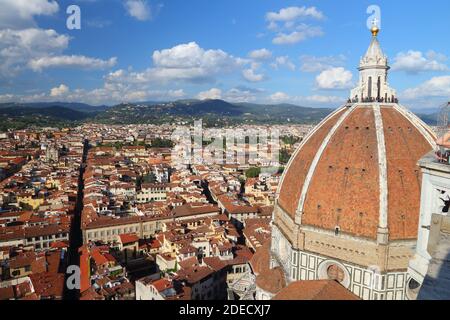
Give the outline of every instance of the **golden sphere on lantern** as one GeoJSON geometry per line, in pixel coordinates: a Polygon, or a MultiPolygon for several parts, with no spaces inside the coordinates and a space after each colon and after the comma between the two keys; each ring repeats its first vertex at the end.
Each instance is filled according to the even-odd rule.
{"type": "Polygon", "coordinates": [[[379,27],[374,25],[371,29],[372,34],[374,37],[377,36],[380,30],[379,27]]]}

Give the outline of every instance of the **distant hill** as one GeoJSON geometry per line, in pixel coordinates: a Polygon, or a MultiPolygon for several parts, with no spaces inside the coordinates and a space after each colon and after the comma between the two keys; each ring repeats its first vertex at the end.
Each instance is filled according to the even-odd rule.
{"type": "Polygon", "coordinates": [[[237,105],[244,109],[246,113],[254,115],[260,119],[271,120],[282,123],[288,120],[294,122],[308,123],[315,122],[324,118],[335,109],[329,108],[316,108],[304,107],[291,104],[277,104],[273,105],[245,103],[238,103],[237,105]]]}
{"type": "Polygon", "coordinates": [[[94,119],[99,122],[120,124],[129,123],[164,123],[178,121],[190,121],[202,118],[206,124],[217,126],[244,123],[266,124],[283,123],[312,123],[320,121],[330,113],[333,109],[313,108],[309,108],[286,104],[278,105],[265,105],[246,103],[231,103],[221,100],[181,100],[168,103],[163,103],[150,105],[138,104],[122,104],[112,107],[97,115],[94,119]]]}
{"type": "Polygon", "coordinates": [[[86,113],[92,113],[105,111],[109,107],[104,105],[100,106],[95,106],[87,104],[81,103],[54,102],[40,102],[36,103],[0,103],[0,109],[12,107],[16,107],[31,108],[39,109],[51,107],[64,107],[73,110],[86,113]]]}
{"type": "Polygon", "coordinates": [[[43,107],[36,108],[22,107],[12,107],[0,108],[0,116],[7,118],[17,118],[31,116],[52,118],[61,120],[65,120],[74,121],[83,120],[89,117],[88,113],[82,112],[59,106],[43,107]]]}
{"type": "Polygon", "coordinates": [[[436,113],[432,113],[434,114],[417,114],[418,117],[422,119],[425,123],[431,126],[433,126],[437,125],[438,114],[436,113]]]}
{"type": "Polygon", "coordinates": [[[59,106],[43,107],[32,108],[32,107],[15,106],[9,107],[2,106],[0,109],[0,117],[2,120],[0,123],[0,131],[4,131],[8,129],[24,129],[32,126],[43,127],[53,127],[72,126],[88,118],[89,117],[89,113],[73,110],[69,108],[59,106]]]}
{"type": "MultiPolygon", "coordinates": [[[[6,103],[0,104],[0,117],[7,120],[0,124],[0,130],[5,130],[9,128],[25,128],[29,126],[69,126],[84,122],[95,122],[109,124],[132,124],[149,123],[154,124],[186,122],[191,123],[195,120],[202,119],[205,126],[222,126],[244,124],[313,124],[319,122],[334,110],[330,108],[311,108],[289,104],[265,104],[243,103],[231,103],[221,100],[181,100],[170,102],[148,102],[121,104],[112,107],[104,106],[93,106],[81,103],[6,103]]],[[[436,125],[437,114],[421,114],[417,115],[429,125],[436,125]]]]}

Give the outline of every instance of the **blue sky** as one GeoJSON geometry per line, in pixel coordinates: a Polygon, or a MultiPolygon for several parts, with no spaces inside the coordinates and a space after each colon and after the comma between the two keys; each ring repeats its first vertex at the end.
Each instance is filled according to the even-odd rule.
{"type": "Polygon", "coordinates": [[[392,1],[372,1],[350,0],[341,1],[211,0],[0,0],[0,101],[75,101],[96,104],[113,104],[123,102],[155,100],[162,101],[189,98],[221,98],[227,100],[272,103],[286,102],[315,107],[334,107],[343,102],[358,79],[357,66],[360,58],[365,52],[372,38],[365,24],[370,15],[366,12],[369,5],[378,5],[381,10],[381,31],[379,39],[392,67],[390,74],[390,85],[398,90],[401,100],[412,108],[435,108],[450,98],[450,44],[448,40],[450,4],[448,0],[432,0],[425,2],[400,0],[392,1]],[[70,30],[66,27],[67,7],[74,4],[81,8],[81,30],[70,30]]]}

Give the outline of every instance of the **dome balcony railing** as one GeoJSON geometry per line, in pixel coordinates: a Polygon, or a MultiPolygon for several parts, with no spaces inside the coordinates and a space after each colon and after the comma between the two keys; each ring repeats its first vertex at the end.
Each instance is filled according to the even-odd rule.
{"type": "Polygon", "coordinates": [[[396,98],[392,98],[394,99],[388,98],[389,99],[381,98],[362,98],[364,99],[356,98],[352,98],[354,99],[349,98],[347,101],[347,103],[392,103],[396,104],[400,101],[396,98]]]}

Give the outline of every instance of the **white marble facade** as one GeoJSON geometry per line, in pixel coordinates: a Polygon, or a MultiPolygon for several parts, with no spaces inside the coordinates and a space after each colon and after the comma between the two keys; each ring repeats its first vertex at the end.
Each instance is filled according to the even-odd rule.
{"type": "Polygon", "coordinates": [[[272,235],[272,247],[271,251],[272,259],[272,268],[276,266],[281,266],[286,273],[286,279],[290,282],[301,280],[318,280],[329,279],[327,272],[330,266],[337,266],[344,274],[341,284],[364,300],[402,300],[406,298],[406,284],[408,280],[407,272],[391,272],[381,274],[375,266],[371,268],[367,268],[340,261],[314,253],[293,249],[288,241],[275,225],[273,226],[272,235]]]}
{"type": "Polygon", "coordinates": [[[439,234],[439,230],[432,230],[439,227],[437,224],[442,217],[448,217],[450,194],[450,165],[437,163],[432,154],[428,154],[419,163],[422,169],[422,187],[420,215],[417,244],[415,256],[410,262],[408,271],[412,282],[408,284],[408,296],[414,300],[419,292],[419,287],[423,282],[429,271],[429,267],[433,252],[430,252],[430,248],[435,247],[437,239],[433,237],[439,234]]]}

